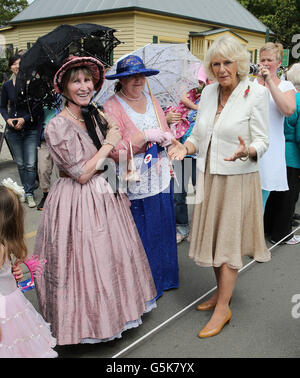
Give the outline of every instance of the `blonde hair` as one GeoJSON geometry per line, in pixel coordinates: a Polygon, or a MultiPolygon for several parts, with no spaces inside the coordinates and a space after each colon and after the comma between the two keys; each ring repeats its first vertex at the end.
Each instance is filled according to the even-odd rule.
{"type": "Polygon", "coordinates": [[[205,70],[209,79],[214,81],[215,77],[211,65],[212,61],[216,56],[220,55],[229,60],[237,62],[238,71],[238,75],[240,80],[244,80],[248,76],[249,72],[250,62],[250,54],[243,45],[242,45],[234,38],[226,36],[222,36],[215,40],[213,44],[209,48],[206,55],[204,63],[205,70]]]}
{"type": "Polygon", "coordinates": [[[28,250],[24,238],[24,211],[18,196],[11,190],[3,186],[0,186],[0,249],[1,247],[1,243],[4,248],[4,254],[2,259],[0,253],[0,267],[5,260],[6,256],[10,257],[12,255],[21,260],[25,258],[28,254],[28,250]]]}
{"type": "Polygon", "coordinates": [[[287,73],[287,80],[291,81],[299,92],[300,90],[300,63],[295,63],[289,70],[287,73]]]}
{"type": "Polygon", "coordinates": [[[274,53],[278,62],[281,62],[283,58],[283,45],[280,43],[267,42],[260,50],[260,54],[265,51],[270,51],[274,53]]]}

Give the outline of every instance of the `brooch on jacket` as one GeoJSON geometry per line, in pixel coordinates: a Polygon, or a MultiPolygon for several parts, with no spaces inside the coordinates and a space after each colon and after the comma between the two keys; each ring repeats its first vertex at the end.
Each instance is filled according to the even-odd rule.
{"type": "Polygon", "coordinates": [[[247,97],[248,93],[249,95],[250,90],[250,86],[248,84],[248,88],[245,90],[244,94],[244,98],[247,97]]]}

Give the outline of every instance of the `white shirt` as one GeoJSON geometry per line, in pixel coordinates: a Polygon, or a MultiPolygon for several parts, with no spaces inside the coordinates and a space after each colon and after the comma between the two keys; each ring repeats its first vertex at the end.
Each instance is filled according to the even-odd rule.
{"type": "MultiPolygon", "coordinates": [[[[269,148],[259,161],[259,167],[262,189],[269,191],[285,191],[289,189],[287,179],[286,167],[285,150],[284,121],[284,117],[278,109],[276,104],[271,95],[270,97],[270,117],[269,140],[269,148]]],[[[292,90],[296,91],[294,85],[289,81],[281,80],[278,87],[283,93],[292,90]]]]}

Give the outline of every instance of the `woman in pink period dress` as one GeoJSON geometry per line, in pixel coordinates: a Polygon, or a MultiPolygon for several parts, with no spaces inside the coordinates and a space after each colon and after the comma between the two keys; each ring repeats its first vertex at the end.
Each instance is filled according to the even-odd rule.
{"type": "Polygon", "coordinates": [[[90,116],[91,107],[90,102],[94,92],[100,89],[104,80],[104,67],[98,60],[90,57],[70,57],[54,76],[54,89],[66,98],[66,103],[62,112],[50,121],[45,130],[46,141],[52,157],[60,171],[60,177],[54,184],[47,197],[42,218],[36,238],[35,251],[48,261],[44,275],[39,280],[37,286],[38,298],[41,311],[46,320],[51,323],[53,331],[59,345],[84,343],[95,343],[119,338],[124,330],[138,326],[141,322],[141,315],[156,306],[155,301],[156,291],[146,255],[130,211],[129,201],[126,195],[113,190],[98,169],[100,160],[106,159],[122,139],[118,127],[107,122],[104,117],[90,116]],[[93,126],[91,131],[90,120],[93,126]]]}

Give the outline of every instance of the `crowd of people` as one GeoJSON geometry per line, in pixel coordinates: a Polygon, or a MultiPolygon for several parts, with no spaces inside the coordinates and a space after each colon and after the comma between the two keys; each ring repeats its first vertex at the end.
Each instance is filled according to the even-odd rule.
{"type": "Polygon", "coordinates": [[[64,99],[60,111],[43,112],[42,121],[38,108],[35,121],[14,104],[14,84],[20,57],[9,63],[14,76],[2,87],[1,112],[7,123],[6,138],[18,167],[20,177],[25,193],[25,199],[4,185],[0,186],[0,303],[5,305],[5,311],[0,311],[0,356],[41,357],[56,357],[55,345],[104,342],[121,337],[124,331],[140,325],[143,314],[155,308],[165,291],[179,287],[177,245],[188,237],[190,258],[199,266],[213,268],[218,288],[211,298],[195,307],[199,311],[213,310],[210,320],[197,334],[202,339],[219,334],[232,317],[231,302],[244,255],[261,262],[268,262],[271,256],[266,244],[266,232],[272,241],[293,244],[300,242],[300,237],[292,234],[292,221],[299,192],[300,148],[300,95],[300,64],[296,64],[288,71],[287,80],[280,80],[276,74],[283,58],[281,44],[267,43],[260,51],[260,71],[255,79],[249,77],[250,55],[235,38],[220,37],[210,47],[197,75],[200,86],[183,95],[180,105],[162,109],[158,100],[145,90],[147,77],[160,74],[154,67],[147,67],[139,56],[129,55],[118,62],[115,75],[106,75],[103,63],[92,57],[70,56],[57,71],[53,80],[54,91],[64,99]],[[24,241],[23,209],[20,202],[25,200],[31,208],[35,206],[33,191],[37,175],[43,192],[42,202],[39,207],[43,211],[35,242],[34,253],[47,262],[43,274],[35,280],[40,315],[25,298],[14,282],[23,276],[16,262],[28,254],[24,241]],[[95,92],[100,91],[105,79],[116,80],[115,93],[101,108],[91,103],[95,92]],[[186,203],[186,179],[192,178],[196,199],[191,218],[186,203]],[[50,186],[50,177],[54,166],[58,178],[50,186]],[[36,151],[39,143],[40,150],[37,164],[36,151]],[[178,168],[174,175],[172,161],[178,168]],[[25,313],[21,321],[16,315],[25,313]],[[11,332],[17,326],[18,334],[11,332]]]}

